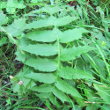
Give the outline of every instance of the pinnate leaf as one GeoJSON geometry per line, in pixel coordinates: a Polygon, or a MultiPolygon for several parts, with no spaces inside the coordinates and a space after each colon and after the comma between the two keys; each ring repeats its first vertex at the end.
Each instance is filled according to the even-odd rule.
{"type": "Polygon", "coordinates": [[[54,60],[43,58],[29,58],[28,60],[24,62],[25,64],[29,66],[35,68],[33,69],[41,71],[46,72],[51,72],[56,70],[57,68],[57,64],[54,60]]]}
{"type": "Polygon", "coordinates": [[[26,24],[25,21],[25,19],[24,18],[20,18],[20,19],[13,20],[15,21],[10,25],[9,25],[6,27],[5,28],[7,32],[13,36],[18,36],[22,34],[25,29],[24,29],[26,24]]]}
{"type": "Polygon", "coordinates": [[[49,84],[41,84],[43,85],[33,87],[32,89],[33,91],[42,92],[46,92],[49,93],[47,92],[52,92],[53,86],[49,84]]]}
{"type": "Polygon", "coordinates": [[[60,42],[63,43],[71,42],[72,41],[77,40],[83,37],[82,35],[83,33],[87,33],[90,32],[83,28],[75,28],[75,29],[64,31],[61,37],[60,38],[60,42]]]}
{"type": "Polygon", "coordinates": [[[62,49],[61,54],[61,60],[64,61],[74,60],[75,59],[81,55],[90,51],[94,49],[94,48],[87,46],[81,46],[77,47],[73,46],[72,48],[66,48],[62,49]]]}
{"type": "Polygon", "coordinates": [[[57,53],[57,46],[56,45],[46,44],[38,44],[34,45],[30,44],[30,45],[23,47],[21,49],[32,54],[43,56],[50,56],[58,54],[57,53]]]}
{"type": "Polygon", "coordinates": [[[36,21],[31,22],[33,23],[26,24],[28,25],[24,28],[27,29],[37,28],[35,29],[40,28],[53,26],[57,26],[57,27],[66,25],[70,23],[75,20],[77,19],[69,16],[66,16],[61,18],[57,18],[52,16],[51,17],[44,19],[36,21]]]}
{"type": "Polygon", "coordinates": [[[52,92],[53,92],[54,95],[64,103],[65,102],[70,102],[70,100],[68,96],[66,95],[61,91],[56,88],[54,88],[52,92]]]}
{"type": "Polygon", "coordinates": [[[98,91],[98,94],[104,101],[105,102],[108,104],[110,103],[110,87],[108,87],[105,85],[100,85],[94,84],[94,88],[98,91]]]}
{"type": "Polygon", "coordinates": [[[94,77],[90,74],[87,72],[80,69],[75,68],[75,69],[71,67],[63,67],[59,70],[58,74],[59,76],[65,79],[71,79],[69,80],[74,79],[94,79],[94,77]]]}
{"type": "Polygon", "coordinates": [[[78,91],[72,86],[70,84],[63,80],[60,79],[58,80],[57,81],[55,84],[56,87],[60,90],[68,94],[70,94],[74,97],[82,98],[82,97],[78,91]]]}
{"type": "Polygon", "coordinates": [[[55,30],[51,31],[53,30],[46,30],[44,31],[34,31],[29,33],[24,37],[26,37],[31,40],[41,42],[51,42],[56,41],[57,38],[55,30]]]}
{"type": "Polygon", "coordinates": [[[25,77],[33,80],[36,81],[43,83],[50,84],[55,82],[56,80],[56,76],[54,74],[48,73],[43,74],[45,73],[36,73],[32,72],[29,74],[25,75],[25,77]]]}

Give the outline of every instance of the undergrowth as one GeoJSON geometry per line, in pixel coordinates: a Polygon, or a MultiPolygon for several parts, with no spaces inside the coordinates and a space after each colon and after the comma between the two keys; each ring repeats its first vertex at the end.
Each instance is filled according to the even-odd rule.
{"type": "Polygon", "coordinates": [[[29,110],[33,109],[38,110],[109,110],[110,108],[110,69],[110,43],[109,45],[110,37],[110,12],[109,7],[110,3],[109,0],[102,1],[96,0],[98,1],[90,0],[91,1],[81,0],[73,1],[67,0],[66,2],[62,0],[52,0],[48,1],[44,0],[39,1],[33,0],[29,1],[29,0],[22,1],[12,0],[6,1],[0,1],[0,33],[1,31],[0,38],[0,110],[29,110]]]}

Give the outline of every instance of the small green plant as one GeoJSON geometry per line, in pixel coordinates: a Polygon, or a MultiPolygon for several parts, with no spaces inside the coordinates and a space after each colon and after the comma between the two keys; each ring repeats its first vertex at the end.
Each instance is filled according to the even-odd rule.
{"type": "Polygon", "coordinates": [[[109,98],[110,88],[109,84],[110,74],[110,64],[109,57],[110,59],[109,50],[109,32],[110,25],[109,18],[109,12],[108,8],[102,8],[96,4],[95,9],[89,4],[85,1],[78,0],[76,6],[70,7],[72,6],[67,5],[67,2],[57,0],[53,1],[54,0],[43,2],[45,1],[38,1],[32,0],[31,2],[27,0],[25,6],[23,1],[20,2],[11,0],[11,2],[7,1],[7,8],[3,1],[1,9],[6,8],[6,11],[10,16],[7,17],[3,12],[0,12],[1,17],[0,20],[0,29],[1,33],[6,37],[1,37],[0,44],[2,46],[9,41],[14,44],[15,44],[17,49],[15,54],[16,56],[16,60],[20,61],[24,66],[17,75],[13,77],[11,76],[12,89],[6,93],[10,94],[13,91],[14,98],[10,98],[8,94],[6,100],[7,105],[12,105],[7,107],[7,109],[36,109],[63,110],[67,110],[71,109],[76,110],[83,110],[81,109],[90,110],[99,110],[97,109],[105,110],[109,110],[110,104],[109,98]],[[35,103],[40,100],[40,103],[35,104],[35,103]],[[34,8],[37,4],[37,9],[34,8]],[[25,8],[30,7],[29,10],[25,8]],[[14,104],[13,100],[17,103],[14,104]],[[21,99],[24,102],[20,102],[21,99]]]}

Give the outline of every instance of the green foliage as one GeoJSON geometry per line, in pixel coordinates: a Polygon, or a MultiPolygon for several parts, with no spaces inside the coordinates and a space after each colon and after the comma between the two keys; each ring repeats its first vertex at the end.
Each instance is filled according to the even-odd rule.
{"type": "Polygon", "coordinates": [[[71,42],[75,40],[77,40],[81,38],[83,33],[87,33],[88,31],[86,29],[82,28],[75,28],[75,29],[64,31],[63,34],[62,34],[60,39],[61,43],[66,43],[71,42]],[[67,36],[68,36],[68,37],[67,38],[67,36]]]}
{"type": "Polygon", "coordinates": [[[0,12],[0,33],[1,31],[0,46],[3,46],[10,42],[16,45],[16,60],[20,61],[24,66],[16,76],[14,71],[15,76],[11,78],[12,87],[15,96],[17,95],[19,97],[16,99],[14,96],[14,99],[9,96],[11,94],[12,90],[8,92],[10,92],[5,101],[10,106],[5,109],[11,109],[15,110],[22,109],[40,109],[42,110],[47,106],[49,110],[67,110],[71,109],[76,110],[81,110],[85,108],[87,110],[98,110],[96,109],[107,110],[110,106],[109,96],[110,91],[109,91],[110,68],[109,70],[110,65],[109,38],[110,34],[109,30],[110,26],[110,18],[109,14],[110,10],[106,8],[101,8],[102,4],[94,9],[91,5],[96,6],[100,3],[95,1],[92,5],[86,3],[88,2],[79,0],[75,2],[77,6],[73,7],[69,7],[68,2],[64,2],[63,0],[50,0],[45,1],[41,0],[38,1],[34,0],[29,1],[29,0],[24,1],[12,0],[0,2],[0,10],[6,10],[0,12]],[[25,97],[27,101],[24,103],[17,101],[25,97]],[[40,100],[41,104],[34,104],[40,100]],[[33,106],[40,106],[38,107],[31,107],[33,106]]]}
{"type": "Polygon", "coordinates": [[[88,46],[81,46],[75,47],[75,46],[71,48],[66,48],[62,49],[61,60],[64,61],[68,61],[76,59],[78,57],[84,53],[86,53],[91,50],[92,50],[92,48],[88,46]]]}
{"type": "Polygon", "coordinates": [[[57,54],[57,46],[56,45],[46,44],[37,44],[35,45],[29,45],[26,47],[22,47],[21,49],[32,54],[38,55],[41,56],[52,56],[57,54]]]}
{"type": "Polygon", "coordinates": [[[39,58],[35,59],[37,58],[30,58],[30,59],[24,62],[24,64],[28,65],[28,66],[32,67],[36,70],[42,71],[45,72],[52,72],[56,70],[57,68],[57,64],[54,60],[48,59],[44,58],[46,59],[42,58],[43,59],[39,58]]]}
{"type": "Polygon", "coordinates": [[[89,71],[84,71],[78,68],[76,69],[77,68],[73,69],[72,67],[64,67],[59,70],[59,74],[58,75],[62,78],[67,79],[71,79],[69,80],[74,79],[93,79],[95,78],[91,75],[92,74],[87,72],[89,71]]]}
{"type": "Polygon", "coordinates": [[[23,18],[15,20],[14,21],[10,26],[9,24],[6,28],[6,31],[13,36],[17,36],[21,35],[24,29],[25,25],[25,19],[21,19],[23,18]]]}
{"type": "MultiPolygon", "coordinates": [[[[80,44],[80,41],[83,36],[83,40],[84,39],[84,35],[89,33],[90,32],[86,29],[82,27],[83,28],[66,28],[66,26],[71,26],[72,24],[70,23],[75,23],[76,17],[73,17],[69,15],[64,17],[64,15],[60,17],[60,13],[54,12],[58,14],[54,16],[54,13],[50,13],[53,15],[48,15],[48,16],[36,21],[32,21],[32,23],[27,23],[25,29],[32,30],[30,29],[35,29],[35,31],[31,31],[27,32],[21,39],[18,40],[24,40],[22,45],[22,41],[18,42],[18,52],[16,52],[20,54],[16,54],[19,60],[23,62],[25,65],[29,67],[30,71],[31,72],[25,73],[25,69],[20,75],[24,78],[19,77],[21,81],[23,81],[24,82],[23,86],[25,84],[25,79],[27,78],[31,81],[38,82],[36,83],[40,86],[33,86],[35,87],[30,89],[33,91],[37,91],[37,96],[43,100],[44,98],[45,100],[49,99],[50,95],[52,95],[56,96],[57,100],[60,99],[63,103],[67,102],[71,104],[75,102],[72,102],[72,98],[75,98],[78,103],[80,103],[79,102],[83,104],[84,100],[80,93],[79,94],[78,88],[73,85],[73,79],[78,80],[76,79],[82,80],[83,78],[84,82],[86,80],[93,79],[93,78],[92,74],[87,71],[81,70],[83,68],[75,68],[70,65],[68,68],[67,65],[71,62],[74,66],[74,62],[73,64],[72,61],[77,60],[78,56],[81,60],[80,56],[84,54],[89,52],[94,51],[94,46],[90,45],[80,44]],[[51,84],[46,86],[49,86],[45,88],[44,84],[51,84]],[[67,76],[62,73],[66,73],[67,71],[67,76]],[[19,55],[23,56],[24,60],[19,55]],[[63,29],[64,27],[65,25],[65,29],[63,29]],[[69,70],[64,70],[67,69],[69,70]]],[[[20,90],[20,87],[17,89],[19,93],[24,93],[24,91],[22,85],[20,90]]],[[[30,88],[24,88],[28,90],[30,88]]],[[[10,27],[8,28],[11,28],[11,24],[10,27]]],[[[20,28],[23,29],[25,28],[20,28]]]]}
{"type": "Polygon", "coordinates": [[[55,85],[58,89],[68,94],[70,94],[74,97],[83,98],[81,96],[76,89],[69,84],[65,81],[60,79],[60,80],[57,81],[55,85]]]}
{"type": "Polygon", "coordinates": [[[27,34],[26,34],[25,38],[26,37],[31,40],[33,41],[42,42],[53,42],[57,40],[57,36],[51,37],[52,36],[56,33],[56,30],[51,31],[47,30],[45,31],[34,31],[27,34]],[[46,36],[48,37],[45,37],[46,36]]]}

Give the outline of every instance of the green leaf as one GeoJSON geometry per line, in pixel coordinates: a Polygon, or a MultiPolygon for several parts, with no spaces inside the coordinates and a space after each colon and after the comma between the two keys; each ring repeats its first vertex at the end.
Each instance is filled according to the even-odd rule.
{"type": "Polygon", "coordinates": [[[43,93],[37,93],[36,96],[38,96],[42,101],[46,101],[44,100],[47,99],[50,97],[51,93],[41,92],[43,93]]]}
{"type": "Polygon", "coordinates": [[[0,25],[7,24],[8,20],[8,17],[2,12],[0,12],[0,25]]]}
{"type": "Polygon", "coordinates": [[[68,93],[66,94],[70,94],[74,97],[82,98],[82,97],[78,91],[72,86],[70,84],[63,80],[60,79],[58,80],[57,81],[55,84],[56,87],[63,92],[68,93]]]}
{"type": "Polygon", "coordinates": [[[72,41],[77,40],[83,37],[82,35],[83,33],[87,33],[90,32],[83,28],[75,28],[75,29],[64,31],[61,37],[60,38],[60,42],[63,43],[71,42],[72,41]]]}
{"type": "Polygon", "coordinates": [[[40,28],[53,26],[63,26],[68,24],[77,19],[69,16],[68,16],[60,18],[58,18],[51,16],[51,17],[44,19],[36,21],[33,21],[32,23],[26,24],[28,25],[24,28],[26,29],[28,29],[37,28],[35,29],[40,28]]]}
{"type": "Polygon", "coordinates": [[[24,51],[17,50],[15,54],[16,56],[16,60],[23,62],[28,58],[30,58],[29,54],[28,56],[24,51]]]}
{"type": "MultiPolygon", "coordinates": [[[[24,82],[23,83],[23,87],[27,89],[29,89],[33,88],[36,84],[35,82],[30,79],[28,79],[24,77],[20,77],[20,81],[24,82]]],[[[17,84],[19,85],[18,82],[17,84]]],[[[17,77],[16,76],[16,78],[17,78],[17,77]]]]}
{"type": "Polygon", "coordinates": [[[34,31],[29,33],[24,37],[26,37],[31,40],[41,42],[51,42],[56,41],[57,37],[56,35],[56,31],[54,30],[46,30],[48,31],[44,30],[42,31],[34,31]]]}
{"type": "Polygon", "coordinates": [[[26,23],[25,24],[25,19],[24,18],[20,18],[20,19],[13,20],[15,21],[10,25],[9,25],[6,27],[5,28],[7,32],[13,36],[17,36],[16,37],[22,34],[24,30],[26,23]]]}
{"type": "Polygon", "coordinates": [[[36,81],[43,83],[50,84],[54,83],[56,80],[56,79],[55,75],[54,75],[50,73],[44,73],[46,74],[42,73],[35,73],[31,72],[30,74],[25,75],[25,77],[33,80],[36,81]]]}
{"type": "Polygon", "coordinates": [[[43,56],[52,56],[57,54],[58,53],[57,46],[56,45],[46,44],[42,44],[30,45],[32,44],[29,45],[21,48],[21,49],[32,54],[43,56]]]}
{"type": "Polygon", "coordinates": [[[57,64],[54,60],[43,58],[29,58],[25,63],[24,61],[25,64],[31,67],[32,67],[37,70],[45,72],[51,72],[56,70],[57,68],[57,64]]]}
{"type": "Polygon", "coordinates": [[[87,106],[86,109],[87,110],[98,110],[99,108],[99,104],[91,104],[87,106]]]}
{"type": "Polygon", "coordinates": [[[48,84],[41,84],[43,85],[33,87],[31,90],[33,91],[42,92],[46,92],[49,93],[47,92],[52,92],[53,86],[48,84]]]}
{"type": "Polygon", "coordinates": [[[75,69],[71,67],[64,67],[60,69],[58,73],[59,76],[65,79],[94,79],[94,77],[90,74],[89,74],[87,70],[87,72],[80,69],[75,68],[77,69],[75,69]]]}
{"type": "Polygon", "coordinates": [[[56,13],[60,11],[64,11],[63,10],[61,6],[46,6],[42,8],[37,11],[39,12],[42,13],[40,12],[45,12],[51,15],[56,13]]]}
{"type": "Polygon", "coordinates": [[[98,95],[107,103],[105,104],[110,104],[110,87],[108,87],[105,85],[100,85],[94,84],[94,88],[98,91],[98,95]]]}
{"type": "Polygon", "coordinates": [[[54,88],[52,92],[53,92],[54,95],[64,103],[65,102],[70,102],[70,98],[67,96],[61,91],[56,88],[54,88]]]}
{"type": "Polygon", "coordinates": [[[60,108],[60,104],[59,104],[57,99],[52,93],[49,98],[50,102],[57,107],[60,108]]]}
{"type": "Polygon", "coordinates": [[[13,84],[13,91],[16,92],[20,92],[20,85],[18,84],[14,85],[16,84],[13,84]]]}
{"type": "Polygon", "coordinates": [[[33,22],[26,25],[25,29],[30,29],[34,28],[34,29],[46,27],[53,26],[53,18],[54,20],[56,19],[52,17],[52,19],[50,16],[49,18],[43,19],[37,21],[33,21],[33,22]]]}
{"type": "Polygon", "coordinates": [[[110,109],[110,105],[104,105],[100,108],[103,108],[100,110],[109,110],[110,109]]]}
{"type": "MultiPolygon", "coordinates": [[[[31,79],[29,83],[25,81],[25,83],[26,89],[32,89],[35,85],[36,87],[36,83],[33,81],[31,79]]],[[[25,79],[26,81],[26,78],[25,79]]]]}
{"type": "Polygon", "coordinates": [[[67,25],[76,20],[78,18],[67,16],[60,18],[56,18],[54,22],[54,25],[57,26],[62,26],[67,25]]]}
{"type": "Polygon", "coordinates": [[[61,54],[61,60],[63,61],[67,61],[76,59],[77,57],[81,57],[79,56],[90,51],[94,49],[94,48],[87,46],[81,46],[77,47],[73,46],[72,48],[66,48],[62,49],[61,54]]]}

